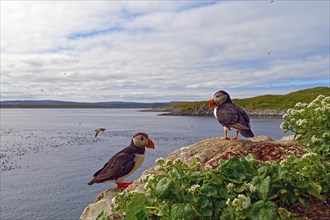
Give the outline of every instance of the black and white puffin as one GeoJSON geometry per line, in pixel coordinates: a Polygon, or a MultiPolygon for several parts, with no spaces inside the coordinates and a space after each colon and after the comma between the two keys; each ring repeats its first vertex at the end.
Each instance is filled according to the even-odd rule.
{"type": "Polygon", "coordinates": [[[87,184],[90,185],[97,183],[115,182],[118,188],[122,190],[133,182],[123,182],[124,179],[133,173],[141,166],[145,159],[145,147],[149,148],[154,149],[154,145],[153,141],[149,138],[147,134],[142,132],[139,132],[134,135],[129,146],[120,151],[116,154],[104,165],[102,169],[98,170],[93,176],[93,179],[87,184]]]}
{"type": "Polygon", "coordinates": [[[209,107],[214,109],[214,114],[218,121],[224,128],[224,137],[221,139],[230,140],[237,140],[239,132],[245,137],[255,137],[251,129],[249,122],[249,118],[246,112],[241,108],[232,103],[231,99],[228,93],[222,90],[220,90],[214,94],[212,99],[209,102],[209,107]],[[232,129],[236,129],[236,134],[234,138],[227,138],[227,132],[232,129]]]}

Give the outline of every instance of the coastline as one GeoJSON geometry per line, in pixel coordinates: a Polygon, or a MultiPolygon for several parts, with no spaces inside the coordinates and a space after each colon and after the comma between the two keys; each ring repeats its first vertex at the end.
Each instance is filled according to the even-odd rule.
{"type": "MultiPolygon", "coordinates": [[[[169,107],[167,108],[154,108],[139,110],[142,112],[159,112],[158,116],[213,116],[213,110],[212,110],[208,108],[202,108],[193,110],[188,112],[181,109],[179,108],[169,107]]],[[[247,109],[243,108],[247,113],[250,117],[261,118],[281,118],[286,112],[286,110],[274,110],[270,109],[260,110],[247,109]]]]}

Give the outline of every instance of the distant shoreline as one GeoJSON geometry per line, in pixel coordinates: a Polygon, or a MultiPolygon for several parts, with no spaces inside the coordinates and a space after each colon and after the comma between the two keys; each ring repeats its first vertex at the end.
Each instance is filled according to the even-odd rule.
{"type": "MultiPolygon", "coordinates": [[[[213,116],[213,110],[211,109],[198,109],[194,111],[188,112],[183,112],[180,108],[176,108],[170,107],[172,108],[156,108],[139,110],[142,112],[157,112],[161,113],[157,115],[164,116],[213,116]]],[[[244,109],[250,117],[261,118],[281,118],[286,112],[286,110],[270,110],[272,109],[264,110],[258,110],[244,109]]]]}

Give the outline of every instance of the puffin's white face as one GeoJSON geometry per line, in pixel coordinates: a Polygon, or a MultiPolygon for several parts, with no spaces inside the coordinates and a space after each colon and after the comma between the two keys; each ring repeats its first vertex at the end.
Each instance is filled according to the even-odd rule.
{"type": "Polygon", "coordinates": [[[145,147],[154,149],[154,145],[153,141],[149,138],[142,134],[139,134],[133,137],[133,142],[135,145],[135,146],[143,148],[145,147]]]}

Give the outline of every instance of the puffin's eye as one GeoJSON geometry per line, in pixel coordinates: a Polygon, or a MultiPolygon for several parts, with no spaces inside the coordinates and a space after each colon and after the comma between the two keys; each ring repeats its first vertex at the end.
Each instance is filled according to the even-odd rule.
{"type": "Polygon", "coordinates": [[[141,140],[143,140],[144,139],[143,135],[140,139],[141,140]]]}

